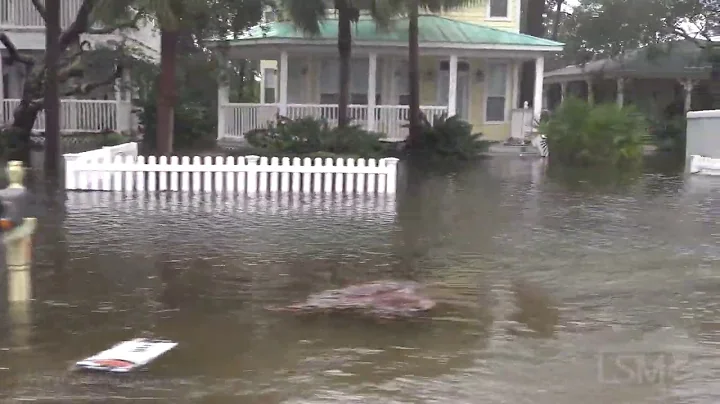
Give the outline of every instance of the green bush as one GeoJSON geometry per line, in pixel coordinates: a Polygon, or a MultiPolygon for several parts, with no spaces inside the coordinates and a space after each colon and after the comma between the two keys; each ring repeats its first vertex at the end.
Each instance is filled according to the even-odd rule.
{"type": "Polygon", "coordinates": [[[245,134],[245,138],[250,145],[270,153],[281,153],[295,155],[304,155],[320,153],[361,157],[387,157],[383,154],[388,148],[381,141],[383,134],[367,131],[356,125],[352,125],[342,128],[331,128],[326,120],[307,117],[294,120],[284,117],[278,117],[277,121],[270,124],[268,128],[252,130],[245,134]]]}
{"type": "Polygon", "coordinates": [[[113,146],[129,142],[129,138],[128,137],[116,132],[107,132],[101,134],[102,137],[99,143],[99,147],[113,146]]]}
{"type": "MultiPolygon", "coordinates": [[[[174,111],[174,131],[173,146],[177,149],[185,149],[212,145],[216,138],[216,130],[217,114],[213,108],[200,106],[186,102],[177,104],[174,111]]],[[[139,113],[139,120],[144,128],[144,143],[151,150],[155,150],[157,146],[157,110],[155,98],[151,97],[136,106],[139,113]]]]}
{"type": "Polygon", "coordinates": [[[552,160],[571,165],[588,165],[603,164],[618,165],[635,164],[641,160],[643,152],[643,138],[648,132],[647,119],[633,107],[620,108],[615,104],[604,104],[592,105],[577,99],[568,99],[555,111],[549,119],[539,125],[540,132],[546,135],[552,160]]]}
{"type": "Polygon", "coordinates": [[[492,142],[487,140],[481,140],[482,133],[472,133],[472,125],[456,116],[448,117],[444,115],[437,115],[432,125],[427,119],[423,119],[421,132],[417,138],[408,141],[406,152],[412,155],[418,155],[424,157],[455,158],[453,159],[467,160],[472,159],[487,151],[492,142]]]}
{"type": "Polygon", "coordinates": [[[680,151],[684,152],[686,143],[686,130],[687,122],[685,116],[679,116],[671,119],[661,119],[651,123],[650,128],[650,139],[660,150],[667,151],[680,151]]]}

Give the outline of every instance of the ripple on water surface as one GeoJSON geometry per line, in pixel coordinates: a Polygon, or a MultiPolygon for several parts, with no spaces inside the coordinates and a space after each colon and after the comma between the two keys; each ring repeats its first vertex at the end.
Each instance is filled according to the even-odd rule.
{"type": "Polygon", "coordinates": [[[35,297],[30,328],[14,324],[5,315],[0,324],[0,399],[46,402],[309,403],[631,403],[716,403],[719,397],[715,353],[720,342],[720,311],[715,298],[720,290],[720,278],[716,274],[720,181],[649,174],[630,182],[593,188],[592,177],[575,184],[545,172],[538,159],[494,158],[454,175],[422,175],[403,169],[403,185],[396,198],[381,196],[264,196],[237,198],[167,193],[158,197],[104,193],[72,193],[62,208],[47,202],[36,242],[35,297]],[[302,300],[307,294],[351,283],[391,277],[420,280],[440,303],[432,318],[400,323],[344,318],[298,318],[265,311],[264,306],[302,300]],[[181,345],[142,373],[126,377],[68,374],[67,365],[120,340],[144,333],[176,339],[181,345]],[[663,383],[624,379],[612,385],[602,383],[600,358],[617,358],[620,351],[628,361],[662,354],[679,365],[663,383]]]}

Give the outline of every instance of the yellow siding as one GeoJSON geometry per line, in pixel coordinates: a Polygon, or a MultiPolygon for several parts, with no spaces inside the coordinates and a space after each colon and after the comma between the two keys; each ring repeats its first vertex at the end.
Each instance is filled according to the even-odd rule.
{"type": "Polygon", "coordinates": [[[487,2],[490,0],[486,0],[476,6],[470,7],[460,10],[445,13],[444,16],[453,19],[492,27],[517,32],[519,32],[520,22],[518,19],[518,3],[523,0],[510,0],[509,12],[508,19],[490,19],[486,17],[488,7],[487,2]]]}
{"type": "MultiPolygon", "coordinates": [[[[505,141],[510,135],[510,126],[509,122],[488,124],[484,124],[484,101],[485,83],[476,79],[474,74],[478,70],[484,70],[484,60],[480,59],[470,59],[470,76],[469,78],[471,87],[469,97],[469,121],[473,126],[474,132],[480,132],[484,134],[484,138],[488,140],[492,140],[505,141]]],[[[432,57],[421,57],[421,105],[437,105],[437,79],[436,75],[439,68],[439,59],[432,57]],[[431,69],[435,73],[432,77],[428,77],[425,73],[431,69]]],[[[508,78],[507,88],[511,88],[512,82],[512,78],[508,78]]]]}

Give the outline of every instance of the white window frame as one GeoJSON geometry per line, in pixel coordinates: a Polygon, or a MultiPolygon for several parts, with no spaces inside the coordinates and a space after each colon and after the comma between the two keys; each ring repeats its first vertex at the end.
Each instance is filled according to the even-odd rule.
{"type": "Polygon", "coordinates": [[[495,21],[512,21],[511,13],[512,5],[513,1],[522,1],[520,0],[507,0],[507,5],[506,9],[505,16],[491,16],[492,2],[496,0],[487,0],[486,16],[486,20],[495,21]]]}
{"type": "Polygon", "coordinates": [[[485,76],[483,94],[484,92],[483,101],[483,117],[484,124],[503,124],[508,122],[508,118],[511,100],[510,102],[512,83],[510,82],[511,70],[511,65],[510,61],[498,61],[500,60],[486,63],[485,68],[485,76]],[[487,112],[488,98],[493,97],[499,97],[499,95],[492,95],[489,93],[490,81],[491,76],[490,71],[497,66],[505,66],[505,81],[504,88],[505,86],[504,103],[504,117],[502,121],[489,121],[487,117],[487,112]]]}

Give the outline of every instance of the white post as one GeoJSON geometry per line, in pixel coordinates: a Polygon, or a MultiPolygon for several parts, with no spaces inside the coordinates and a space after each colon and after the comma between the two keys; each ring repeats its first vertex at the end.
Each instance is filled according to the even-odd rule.
{"type": "Polygon", "coordinates": [[[387,169],[386,182],[386,191],[388,194],[392,194],[396,193],[397,183],[397,167],[399,160],[398,158],[385,158],[385,164],[387,169]]]}
{"type": "MultiPolygon", "coordinates": [[[[218,90],[217,111],[218,115],[217,122],[217,139],[219,140],[226,136],[226,110],[225,106],[229,103],[229,87],[227,83],[223,80],[219,83],[218,90]]],[[[243,135],[241,133],[237,135],[243,135]]]]}
{"type": "Polygon", "coordinates": [[[544,56],[536,57],[535,64],[535,78],[533,100],[533,113],[534,119],[539,120],[542,112],[543,90],[544,68],[544,56]]]}
{"type": "Polygon", "coordinates": [[[0,58],[0,119],[3,118],[2,114],[3,110],[2,109],[4,97],[4,88],[3,71],[3,67],[2,58],[0,58]]]}
{"type": "Polygon", "coordinates": [[[258,175],[257,166],[261,156],[254,155],[250,155],[245,157],[247,162],[247,175],[246,188],[248,194],[256,194],[258,191],[258,175]]]}
{"type": "Polygon", "coordinates": [[[368,88],[367,93],[368,100],[367,105],[367,131],[375,131],[376,96],[377,82],[377,54],[372,52],[369,56],[368,88]]]}
{"type": "Polygon", "coordinates": [[[561,97],[561,101],[562,103],[565,99],[567,95],[567,84],[566,82],[562,82],[560,83],[561,97]]]}
{"type": "Polygon", "coordinates": [[[685,94],[684,103],[684,113],[687,114],[691,110],[692,106],[692,94],[694,87],[694,82],[689,79],[680,81],[684,89],[685,94]]]}
{"type": "Polygon", "coordinates": [[[617,89],[617,95],[616,100],[618,107],[622,108],[624,105],[625,80],[625,79],[621,77],[617,79],[616,83],[617,89]]]}
{"type": "Polygon", "coordinates": [[[266,78],[267,69],[262,68],[262,64],[260,61],[260,78],[261,76],[260,85],[260,92],[259,96],[260,100],[260,104],[265,104],[266,102],[266,98],[265,94],[266,84],[267,76],[266,78]]]}
{"type": "Polygon", "coordinates": [[[457,71],[458,59],[457,55],[451,55],[449,62],[449,74],[448,97],[448,117],[456,115],[457,105],[457,71]]]}
{"type": "Polygon", "coordinates": [[[280,94],[279,107],[280,108],[279,113],[283,116],[287,115],[287,102],[288,96],[287,92],[288,86],[288,55],[287,51],[282,51],[281,55],[280,64],[280,77],[279,90],[280,94]]]}
{"type": "Polygon", "coordinates": [[[592,79],[586,79],[585,82],[586,82],[587,90],[587,102],[590,104],[594,104],[595,100],[594,88],[594,84],[592,79]]]}
{"type": "Polygon", "coordinates": [[[515,109],[519,107],[519,96],[520,90],[521,72],[521,68],[522,64],[517,61],[512,64],[512,85],[511,102],[512,104],[511,109],[515,109]]]}

